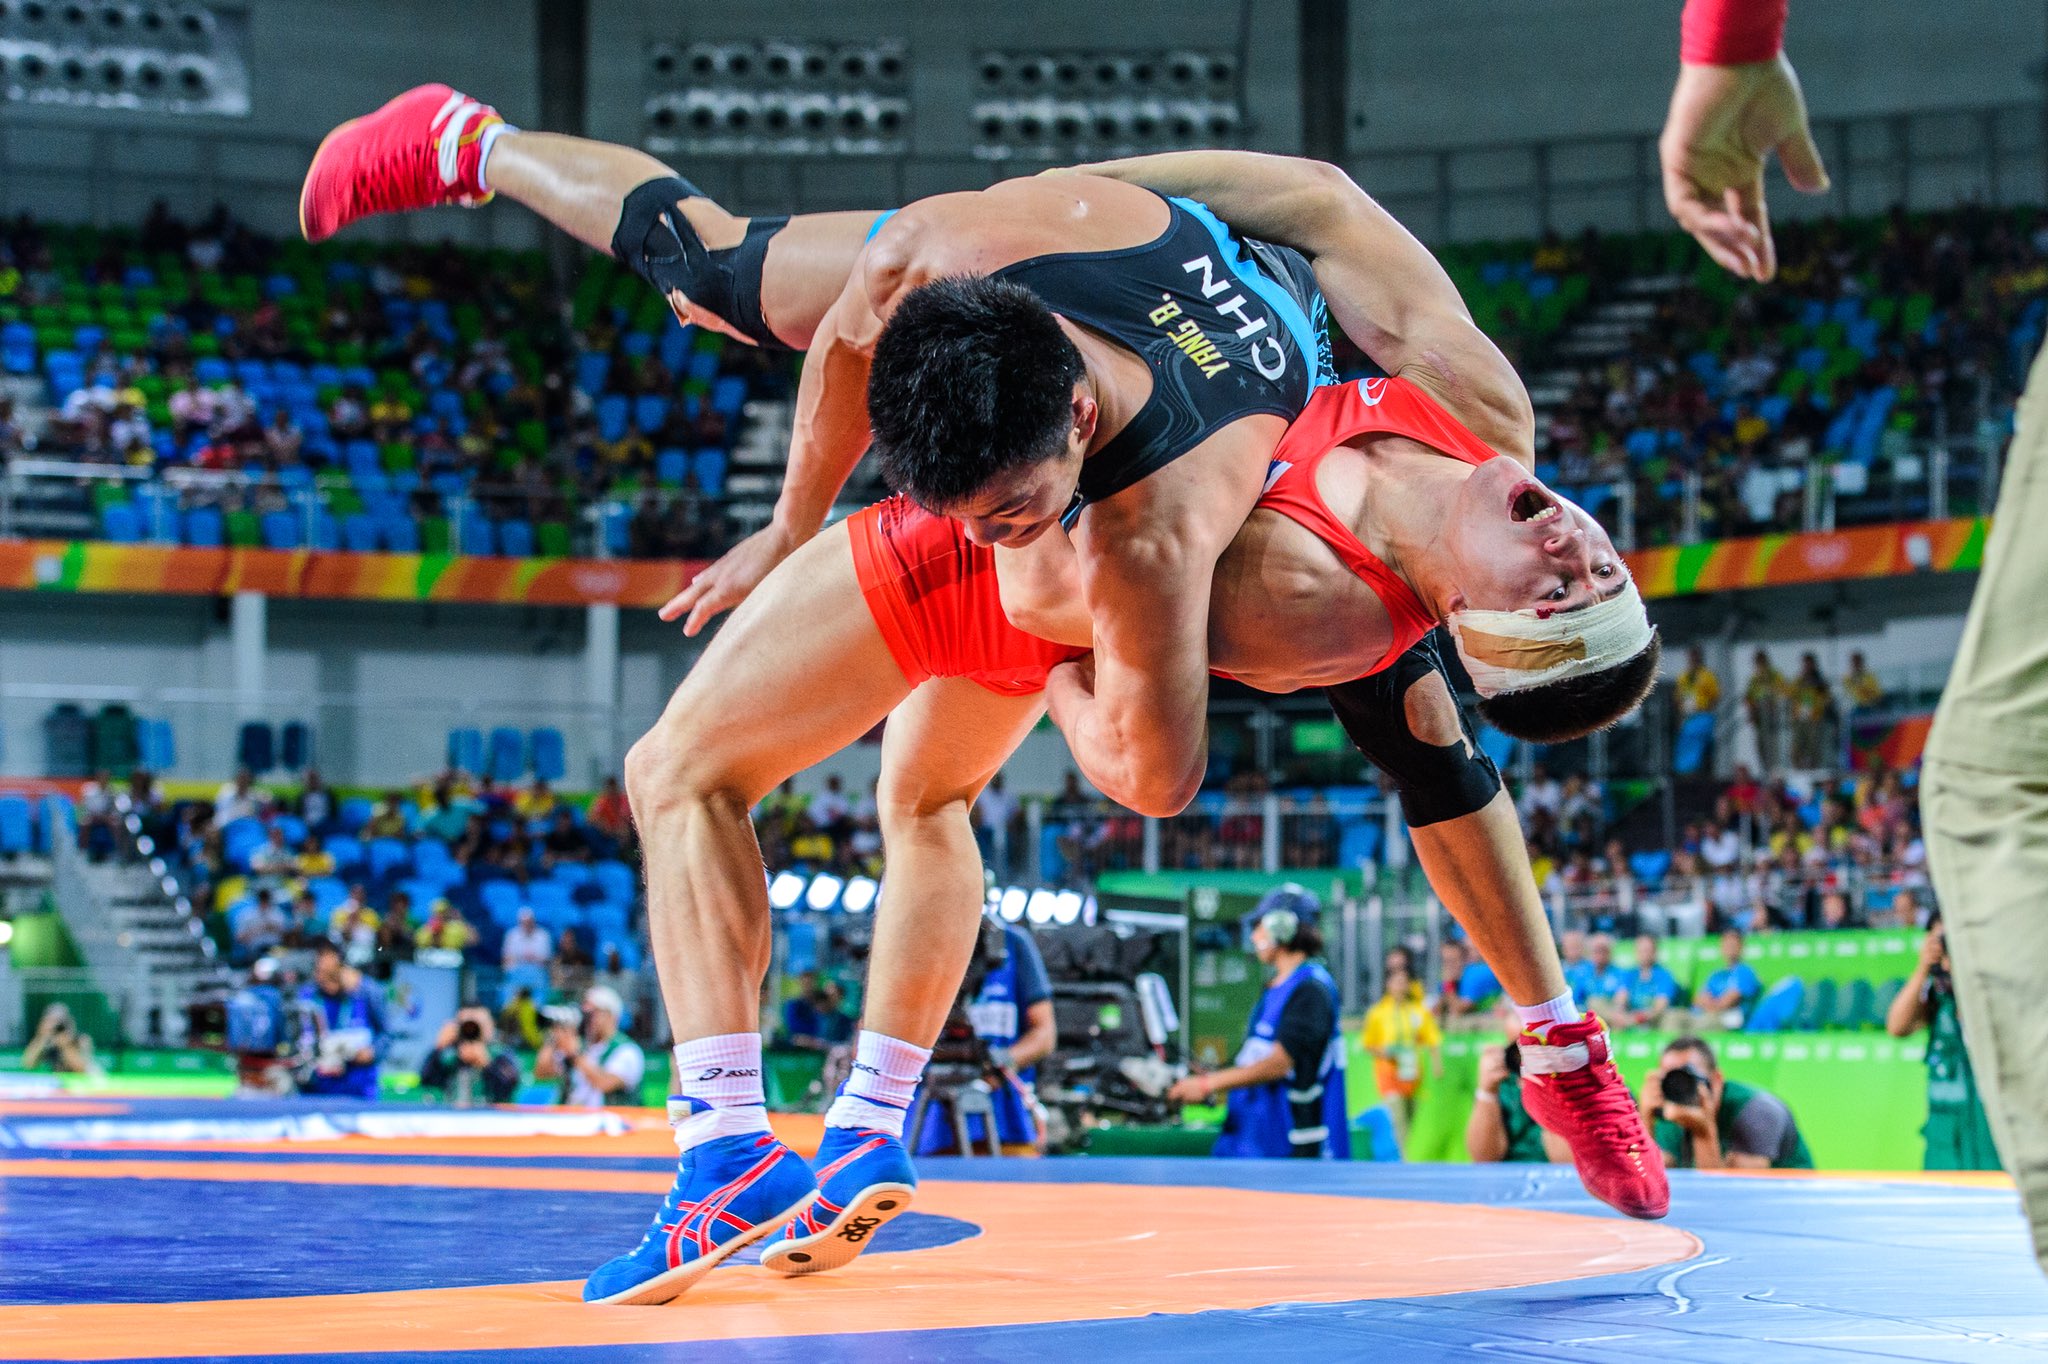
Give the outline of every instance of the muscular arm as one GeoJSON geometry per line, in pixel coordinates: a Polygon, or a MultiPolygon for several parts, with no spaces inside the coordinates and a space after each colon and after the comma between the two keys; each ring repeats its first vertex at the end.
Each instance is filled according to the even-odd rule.
{"type": "Polygon", "coordinates": [[[1076,529],[1082,588],[1093,626],[1093,659],[1061,665],[1049,677],[1047,702],[1084,774],[1110,799],[1144,815],[1178,814],[1197,791],[1205,769],[1209,609],[1215,564],[1255,503],[1278,419],[1262,418],[1238,422],[1134,487],[1087,509],[1076,529]]]}
{"type": "Polygon", "coordinates": [[[1323,162],[1251,152],[1201,151],[1138,157],[1076,168],[1075,173],[1105,176],[1200,200],[1239,232],[1298,249],[1309,257],[1337,325],[1383,369],[1423,386],[1487,444],[1526,463],[1533,460],[1534,416],[1527,394],[1509,362],[1474,323],[1455,286],[1430,252],[1340,169],[1323,162]]]}

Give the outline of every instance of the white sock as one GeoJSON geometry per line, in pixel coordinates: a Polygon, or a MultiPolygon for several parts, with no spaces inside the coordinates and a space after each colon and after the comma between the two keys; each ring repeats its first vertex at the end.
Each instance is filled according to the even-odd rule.
{"type": "Polygon", "coordinates": [[[1573,998],[1569,988],[1564,994],[1534,1006],[1513,1005],[1514,1009],[1524,1027],[1542,1036],[1550,1024],[1579,1022],[1583,1016],[1573,998]]]}
{"type": "Polygon", "coordinates": [[[679,1151],[686,1152],[697,1144],[717,1137],[771,1131],[765,1108],[762,1074],[762,1044],[758,1032],[711,1036],[680,1043],[674,1049],[673,1095],[712,1106],[706,1111],[694,1111],[689,1104],[669,1103],[671,1124],[679,1151]]]}
{"type": "Polygon", "coordinates": [[[901,1137],[905,1117],[930,1056],[930,1050],[864,1029],[858,1035],[852,1073],[826,1114],[826,1126],[872,1128],[901,1137]]]}
{"type": "Polygon", "coordinates": [[[477,180],[480,189],[490,193],[486,175],[488,160],[498,138],[508,133],[515,133],[522,130],[508,123],[501,122],[486,127],[479,137],[479,157],[477,165],[477,180]]]}

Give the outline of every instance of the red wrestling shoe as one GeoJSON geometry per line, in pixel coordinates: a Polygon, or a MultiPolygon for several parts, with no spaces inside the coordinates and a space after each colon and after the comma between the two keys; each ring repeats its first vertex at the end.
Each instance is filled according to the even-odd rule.
{"type": "Polygon", "coordinates": [[[486,130],[505,122],[493,108],[438,83],[407,90],[372,113],[336,126],[319,145],[305,179],[299,205],[301,232],[309,242],[321,241],[358,219],[380,213],[404,211],[446,204],[479,205],[491,197],[479,179],[486,130]]]}
{"type": "Polygon", "coordinates": [[[1668,1212],[1669,1192],[1662,1156],[1646,1130],[1634,1098],[1613,1063],[1608,1029],[1597,1017],[1589,1015],[1578,1022],[1525,1030],[1518,1039],[1521,1056],[1521,1092],[1524,1106],[1542,1127],[1562,1138],[1571,1148],[1578,1174],[1589,1193],[1624,1214],[1641,1219],[1660,1219],[1668,1212]]]}

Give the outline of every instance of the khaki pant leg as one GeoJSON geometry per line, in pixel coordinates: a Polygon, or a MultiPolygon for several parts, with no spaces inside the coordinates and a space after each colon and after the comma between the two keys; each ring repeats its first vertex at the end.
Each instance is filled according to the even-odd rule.
{"type": "Polygon", "coordinates": [[[1930,740],[1920,788],[1931,872],[1947,930],[1964,1033],[2003,1160],[2018,1182],[2044,1267],[2048,1267],[2048,532],[2048,352],[2036,358],[2020,408],[1984,566],[1930,740]]]}

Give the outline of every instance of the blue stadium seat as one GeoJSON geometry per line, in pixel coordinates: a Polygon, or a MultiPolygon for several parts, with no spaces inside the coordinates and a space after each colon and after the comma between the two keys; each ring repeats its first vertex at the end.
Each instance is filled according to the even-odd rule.
{"type": "Polygon", "coordinates": [[[1782,979],[1768,989],[1751,1008],[1745,1022],[1745,1030],[1752,1032],[1776,1032],[1790,1028],[1801,1012],[1805,995],[1805,984],[1797,975],[1782,979]]]}
{"type": "Polygon", "coordinates": [[[748,385],[744,377],[733,375],[719,377],[713,384],[710,397],[710,406],[731,420],[738,418],[748,394],[748,385]]]}
{"type": "Polygon", "coordinates": [[[607,394],[597,401],[595,408],[600,438],[608,442],[621,440],[627,432],[630,411],[629,400],[621,394],[607,394]]]}
{"type": "Polygon", "coordinates": [[[238,733],[237,752],[237,764],[258,775],[270,771],[275,765],[275,737],[270,726],[262,722],[248,722],[241,726],[238,733]]]}
{"type": "Polygon", "coordinates": [[[610,356],[602,352],[580,352],[575,361],[575,385],[577,389],[594,397],[603,392],[610,368],[610,356]]]}
{"type": "Polygon", "coordinates": [[[600,963],[605,962],[607,951],[615,946],[619,951],[622,967],[627,970],[638,970],[641,965],[641,954],[637,942],[629,935],[621,934],[614,936],[600,936],[593,958],[600,963]]]}
{"type": "Polygon", "coordinates": [[[420,536],[418,522],[408,516],[380,518],[378,525],[379,536],[384,547],[394,553],[416,554],[420,552],[420,536]]]}
{"type": "Polygon", "coordinates": [[[342,539],[345,550],[359,553],[374,552],[378,547],[377,523],[369,514],[360,512],[351,514],[342,520],[342,539]]]}
{"type": "Polygon", "coordinates": [[[229,864],[238,870],[247,871],[249,856],[266,841],[267,836],[263,824],[254,818],[245,817],[231,822],[221,830],[223,855],[229,864]]]}
{"type": "Polygon", "coordinates": [[[155,773],[164,773],[175,767],[177,762],[175,736],[171,723],[166,719],[151,718],[138,721],[139,758],[143,766],[155,773]]]}
{"type": "Polygon", "coordinates": [[[129,544],[139,542],[142,538],[142,520],[134,506],[127,502],[110,502],[101,509],[101,530],[103,539],[117,543],[129,544]]]}
{"type": "Polygon", "coordinates": [[[394,838],[376,838],[370,840],[365,847],[368,873],[373,877],[381,877],[407,866],[410,861],[410,850],[402,840],[394,838]]]}
{"type": "Polygon", "coordinates": [[[492,729],[488,735],[487,752],[488,773],[495,781],[506,782],[516,781],[524,772],[524,735],[515,728],[501,726],[492,729]]]}
{"type": "Polygon", "coordinates": [[[233,373],[227,361],[218,357],[201,357],[195,361],[193,371],[194,377],[200,385],[210,387],[227,383],[232,379],[233,373]]]}
{"type": "Polygon", "coordinates": [[[342,533],[340,521],[331,513],[322,508],[315,511],[312,517],[312,531],[309,548],[322,551],[335,551],[340,549],[342,544],[342,533]]]}
{"type": "Polygon", "coordinates": [[[31,851],[35,843],[31,804],[25,796],[11,795],[0,795],[0,853],[12,857],[31,851]]]}
{"type": "Polygon", "coordinates": [[[587,907],[584,918],[591,930],[601,938],[612,937],[626,937],[629,931],[629,911],[626,905],[612,902],[600,902],[587,907]]]}
{"type": "Polygon", "coordinates": [[[652,333],[635,331],[626,334],[621,340],[621,348],[627,356],[636,359],[644,358],[653,351],[655,339],[652,333]]]}
{"type": "Polygon", "coordinates": [[[673,487],[682,485],[688,475],[690,456],[683,449],[667,448],[658,453],[656,461],[656,478],[661,485],[673,487]]]}
{"type": "Polygon", "coordinates": [[[695,338],[695,328],[681,323],[671,314],[657,342],[656,352],[665,367],[673,373],[681,373],[695,338]]]}
{"type": "Polygon", "coordinates": [[[458,523],[457,549],[462,555],[488,556],[496,553],[495,529],[489,519],[472,506],[458,523]]]}
{"type": "Polygon", "coordinates": [[[522,901],[519,886],[514,882],[506,880],[491,880],[483,883],[479,891],[479,901],[485,911],[493,921],[502,924],[510,924],[515,920],[522,901]]]}
{"type": "Polygon", "coordinates": [[[1478,730],[1477,741],[1480,748],[1495,763],[1496,767],[1505,768],[1513,761],[1516,742],[1513,738],[1490,726],[1481,725],[1478,730]]]}
{"type": "Polygon", "coordinates": [[[310,765],[312,760],[313,741],[311,727],[304,720],[291,720],[284,723],[280,730],[280,753],[282,766],[289,771],[301,771],[310,765]]]}
{"type": "Polygon", "coordinates": [[[709,497],[720,497],[724,493],[728,459],[726,451],[716,447],[698,448],[692,460],[692,468],[697,486],[709,497]]]}
{"type": "Polygon", "coordinates": [[[660,394],[646,394],[635,399],[633,407],[634,423],[642,433],[651,434],[659,430],[667,420],[671,405],[670,399],[660,394]]]}
{"type": "Polygon", "coordinates": [[[560,781],[566,772],[564,738],[559,728],[541,727],[532,731],[530,746],[531,768],[536,778],[551,782],[560,781]]]}
{"type": "Polygon", "coordinates": [[[263,540],[266,547],[278,550],[292,550],[300,547],[301,518],[288,511],[279,510],[265,513],[260,520],[263,540]]]}
{"type": "Polygon", "coordinates": [[[698,351],[691,356],[687,371],[687,379],[699,383],[708,384],[716,378],[719,366],[719,357],[716,352],[698,351]]]}
{"type": "Polygon", "coordinates": [[[185,512],[183,537],[186,544],[197,547],[219,547],[224,544],[225,534],[224,516],[218,508],[202,506],[185,512]]]}
{"type": "MultiPolygon", "coordinates": [[[[334,834],[325,840],[326,849],[334,859],[337,871],[346,871],[361,865],[364,859],[364,852],[361,844],[355,837],[345,834],[334,834]]],[[[347,823],[345,815],[342,823],[347,823]]],[[[360,823],[353,827],[362,827],[360,823]]]]}
{"type": "Polygon", "coordinates": [[[630,904],[636,899],[638,891],[638,877],[629,864],[613,859],[603,859],[592,864],[592,870],[595,881],[602,892],[605,900],[622,904],[630,904]]]}
{"type": "Polygon", "coordinates": [[[362,829],[375,813],[375,803],[366,797],[347,797],[342,800],[339,809],[340,827],[352,834],[362,829]]]}
{"type": "Polygon", "coordinates": [[[283,832],[287,846],[297,848],[303,844],[308,834],[308,829],[303,819],[291,814],[280,814],[273,816],[272,824],[283,832]]]}
{"type": "Polygon", "coordinates": [[[507,557],[528,558],[534,555],[534,532],[531,524],[523,519],[509,518],[498,523],[497,532],[500,553],[507,557]]]}
{"type": "Polygon", "coordinates": [[[1660,886],[1671,865],[1672,857],[1668,850],[1651,850],[1630,854],[1628,862],[1631,875],[1647,889],[1654,890],[1660,886]]]}
{"type": "Polygon", "coordinates": [[[447,766],[457,770],[480,775],[483,768],[483,741],[480,731],[474,728],[457,728],[449,732],[446,754],[447,766]]]}

